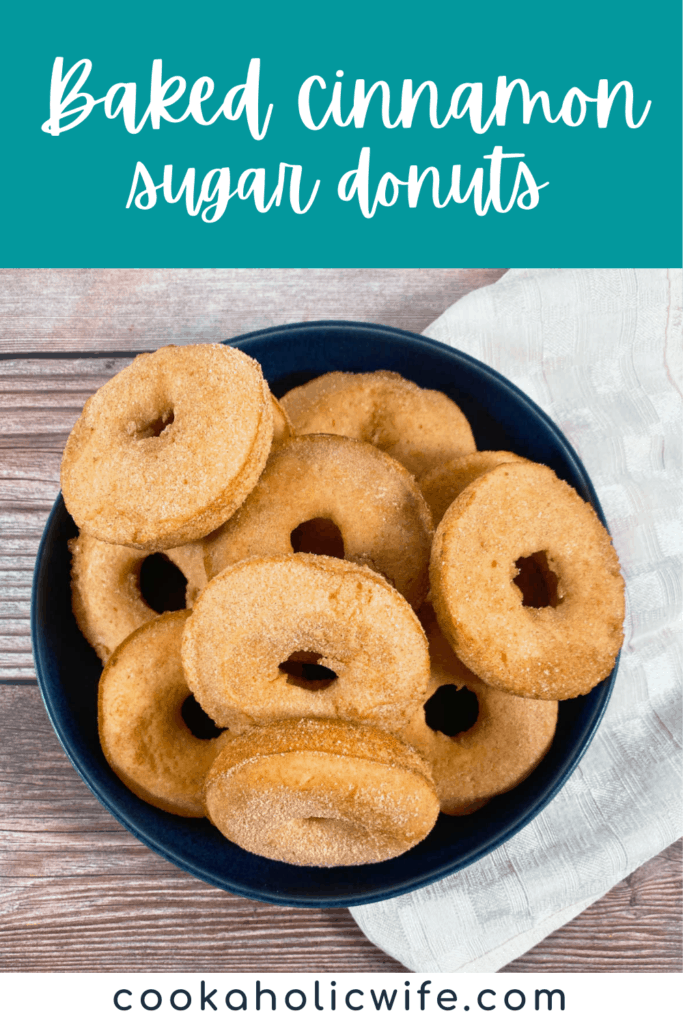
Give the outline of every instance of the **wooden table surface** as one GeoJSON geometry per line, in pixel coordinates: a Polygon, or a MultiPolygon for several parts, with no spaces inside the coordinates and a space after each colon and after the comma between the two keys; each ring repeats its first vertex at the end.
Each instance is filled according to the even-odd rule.
{"type": "MultiPolygon", "coordinates": [[[[0,270],[0,530],[0,898],[0,971],[234,971],[402,971],[406,969],[364,938],[347,910],[288,909],[252,902],[214,889],[180,871],[139,843],[103,809],[74,771],[50,726],[37,689],[30,649],[29,604],[33,563],[45,519],[57,493],[61,453],[69,431],[89,394],[129,361],[132,353],[166,344],[216,341],[270,325],[304,320],[347,319],[388,324],[419,332],[466,292],[498,280],[503,270],[0,270]]],[[[646,864],[581,915],[507,967],[505,971],[681,971],[681,846],[679,842],[646,864]]]]}

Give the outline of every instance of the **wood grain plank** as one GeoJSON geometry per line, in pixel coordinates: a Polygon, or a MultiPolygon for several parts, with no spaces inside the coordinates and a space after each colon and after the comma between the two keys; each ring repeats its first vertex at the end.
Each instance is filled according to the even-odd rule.
{"type": "Polygon", "coordinates": [[[384,324],[420,332],[455,301],[472,289],[495,282],[504,272],[500,269],[446,269],[431,270],[413,269],[271,269],[92,270],[88,269],[0,270],[0,353],[149,349],[163,345],[222,340],[265,327],[294,322],[327,319],[350,319],[384,324]]]}
{"type": "MultiPolygon", "coordinates": [[[[205,971],[405,971],[402,966],[371,944],[362,934],[347,911],[282,908],[256,903],[215,889],[179,871],[137,841],[114,821],[81,781],[58,744],[35,687],[0,687],[0,970],[205,971]]],[[[679,932],[681,843],[677,844],[629,877],[585,913],[505,969],[509,971],[675,971],[681,969],[679,932]]]]}
{"type": "Polygon", "coordinates": [[[208,887],[185,876],[173,877],[170,871],[153,878],[108,881],[88,877],[19,887],[0,898],[0,971],[194,971],[199,972],[260,971],[358,971],[404,972],[405,968],[364,938],[347,910],[302,910],[257,904],[208,887]]]}
{"type": "Polygon", "coordinates": [[[3,448],[0,444],[0,533],[2,537],[2,554],[0,558],[0,679],[36,680],[31,650],[30,627],[30,600],[34,564],[44,525],[59,488],[59,464],[61,448],[45,451],[31,449],[21,452],[12,448],[3,448]]]}
{"type": "Polygon", "coordinates": [[[57,454],[57,468],[68,435],[88,398],[108,380],[131,362],[132,357],[104,358],[13,359],[0,360],[0,450],[17,453],[12,465],[13,478],[20,476],[24,479],[42,479],[38,463],[26,461],[25,449],[33,448],[57,454]]]}

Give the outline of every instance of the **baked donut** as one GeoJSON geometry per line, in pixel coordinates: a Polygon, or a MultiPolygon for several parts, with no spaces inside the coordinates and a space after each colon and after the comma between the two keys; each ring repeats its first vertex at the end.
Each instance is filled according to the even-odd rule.
{"type": "Polygon", "coordinates": [[[335,372],[324,375],[290,391],[281,400],[297,434],[323,433],[343,435],[371,443],[400,462],[418,479],[436,466],[454,457],[474,451],[476,447],[468,421],[456,404],[443,393],[422,388],[396,373],[388,371],[361,374],[335,372]]]}
{"type": "Polygon", "coordinates": [[[150,550],[163,550],[200,539],[224,522],[248,495],[265,465],[273,434],[272,399],[257,362],[233,347],[215,344],[165,348],[138,356],[133,363],[107,382],[87,402],[68,439],[62,462],[61,481],[65,502],[78,527],[102,541],[150,550]]]}
{"type": "Polygon", "coordinates": [[[624,586],[616,553],[594,510],[566,483],[558,479],[548,467],[532,463],[508,463],[489,471],[467,487],[450,507],[436,531],[430,567],[432,598],[440,626],[456,653],[470,670],[490,685],[521,696],[560,701],[586,693],[606,677],[614,665],[623,638],[624,586]],[[546,586],[546,600],[524,605],[522,592],[514,583],[518,571],[531,560],[546,586]]]}
{"type": "Polygon", "coordinates": [[[256,557],[232,565],[211,580],[198,599],[184,632],[182,655],[187,682],[199,703],[217,724],[238,732],[252,725],[299,717],[342,718],[398,732],[425,698],[429,674],[428,642],[411,606],[383,578],[366,567],[323,555],[296,554],[256,557]],[[300,663],[319,665],[327,679],[311,679],[300,663]]]}
{"type": "Polygon", "coordinates": [[[434,526],[436,527],[449,507],[462,490],[484,473],[503,463],[528,461],[519,456],[507,451],[477,451],[448,461],[436,467],[420,479],[420,488],[432,514],[434,526]]]}
{"type": "MultiPolygon", "coordinates": [[[[140,581],[141,571],[148,554],[136,548],[107,544],[82,533],[68,543],[72,557],[71,570],[72,606],[78,626],[104,664],[117,646],[135,629],[156,617],[158,613],[144,600],[140,581]]],[[[185,606],[190,609],[207,580],[204,565],[203,548],[199,542],[167,550],[163,555],[179,569],[187,581],[184,598],[185,606]]],[[[153,558],[162,557],[156,553],[153,558]]]]}
{"type": "Polygon", "coordinates": [[[271,394],[273,418],[273,432],[272,445],[276,446],[289,439],[294,433],[290,420],[282,405],[275,396],[271,394]]]}
{"type": "Polygon", "coordinates": [[[203,788],[206,775],[214,759],[228,740],[227,732],[210,739],[198,739],[186,725],[182,713],[183,705],[191,695],[183,675],[180,654],[182,632],[190,611],[167,612],[136,630],[117,648],[104,669],[99,683],[98,704],[98,720],[100,740],[104,754],[110,766],[124,784],[143,800],[159,808],[184,817],[201,817],[205,815],[203,788]]]}
{"type": "MultiPolygon", "coordinates": [[[[313,523],[321,537],[322,522],[331,522],[340,532],[343,547],[341,556],[352,562],[367,565],[385,577],[416,608],[421,604],[429,589],[428,568],[432,538],[431,518],[425,502],[411,474],[401,464],[369,444],[336,435],[309,435],[288,440],[272,452],[258,483],[238,511],[205,542],[207,575],[210,579],[227,566],[255,555],[273,555],[293,553],[297,529],[303,524],[313,523]]],[[[321,552],[313,546],[313,553],[328,553],[324,547],[321,552]]]]}
{"type": "Polygon", "coordinates": [[[470,672],[456,656],[438,627],[433,610],[428,604],[421,609],[420,616],[429,640],[431,671],[428,699],[400,736],[424,757],[430,765],[442,812],[451,815],[469,814],[483,806],[494,796],[514,788],[535,769],[549,750],[555,732],[558,712],[558,702],[525,699],[488,686],[470,672]],[[457,704],[456,692],[460,693],[463,706],[457,704]]]}
{"type": "Polygon", "coordinates": [[[292,720],[259,727],[228,741],[213,765],[206,779],[206,803],[210,819],[226,837],[248,851],[272,859],[298,865],[328,867],[373,863],[396,857],[420,842],[432,829],[440,809],[427,764],[416,753],[393,736],[368,727],[323,720],[292,720]]]}

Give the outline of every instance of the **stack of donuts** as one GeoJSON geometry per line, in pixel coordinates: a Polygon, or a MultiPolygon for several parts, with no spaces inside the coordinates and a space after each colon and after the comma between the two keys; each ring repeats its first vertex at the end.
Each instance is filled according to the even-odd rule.
{"type": "Polygon", "coordinates": [[[422,389],[394,373],[328,373],[275,400],[256,361],[228,345],[165,347],[137,358],[89,399],[66,444],[61,477],[64,500],[80,532],[71,542],[73,610],[81,630],[104,664],[99,684],[99,733],[104,754],[114,772],[137,796],[172,814],[208,818],[228,839],[254,854],[299,865],[332,866],[371,863],[398,856],[426,837],[439,814],[467,815],[521,782],[538,766],[553,742],[559,701],[586,693],[610,673],[622,641],[623,584],[611,540],[590,506],[548,468],[509,452],[479,452],[463,412],[443,393],[422,389]],[[159,604],[146,594],[145,577],[160,563],[178,576],[159,604]]]}

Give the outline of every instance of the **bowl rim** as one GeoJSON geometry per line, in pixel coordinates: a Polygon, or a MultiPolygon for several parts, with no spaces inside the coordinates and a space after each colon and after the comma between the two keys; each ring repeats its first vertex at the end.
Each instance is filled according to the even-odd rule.
{"type": "MultiPolygon", "coordinates": [[[[324,897],[293,895],[261,890],[230,880],[194,864],[187,858],[167,847],[120,808],[80,764],[78,750],[73,750],[61,723],[41,645],[39,622],[38,594],[43,580],[45,555],[52,528],[67,511],[60,491],[49,514],[38,548],[32,582],[30,618],[32,647],[38,685],[51,724],[69,760],[90,790],[113,817],[146,846],[189,874],[215,887],[252,900],[283,906],[321,908],[362,906],[404,895],[456,873],[497,849],[528,825],[557,795],[570,778],[589,746],[604,715],[615,684],[620,658],[618,653],[611,674],[600,684],[601,693],[571,753],[563,762],[562,770],[550,785],[546,786],[506,828],[474,845],[467,855],[457,857],[457,864],[446,856],[438,868],[431,868],[412,876],[410,881],[386,884],[370,895],[351,897],[346,893],[324,897]]],[[[248,350],[248,344],[277,334],[314,333],[324,329],[356,333],[371,331],[390,341],[398,337],[463,361],[479,374],[493,381],[525,406],[531,416],[541,419],[575,474],[579,477],[602,524],[608,528],[602,508],[589,475],[573,446],[544,410],[508,379],[476,358],[454,347],[404,329],[360,321],[320,320],[277,325],[239,335],[222,343],[248,350]]]]}

